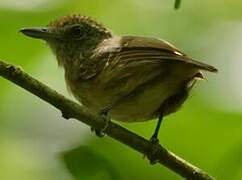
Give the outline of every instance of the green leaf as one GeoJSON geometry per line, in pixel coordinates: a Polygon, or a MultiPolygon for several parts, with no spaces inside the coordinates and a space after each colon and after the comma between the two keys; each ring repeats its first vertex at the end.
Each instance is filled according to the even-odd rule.
{"type": "Polygon", "coordinates": [[[90,148],[86,146],[79,146],[79,147],[63,153],[62,156],[64,160],[66,167],[76,180],[113,180],[113,179],[117,180],[121,180],[121,176],[110,162],[102,156],[90,148]]]}

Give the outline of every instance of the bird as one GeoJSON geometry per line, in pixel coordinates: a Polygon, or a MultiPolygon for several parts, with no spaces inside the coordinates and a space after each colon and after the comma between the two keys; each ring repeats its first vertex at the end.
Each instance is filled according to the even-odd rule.
{"type": "Polygon", "coordinates": [[[192,88],[197,80],[205,78],[201,71],[218,72],[216,68],[210,65],[194,60],[170,43],[159,38],[130,35],[120,36],[116,35],[110,30],[100,23],[88,16],[75,14],[61,17],[51,22],[46,27],[36,27],[24,28],[19,31],[25,35],[33,38],[45,40],[55,55],[59,66],[64,67],[65,77],[67,87],[73,95],[81,104],[92,112],[102,115],[106,119],[105,127],[101,130],[96,132],[105,132],[111,119],[124,122],[142,122],[158,118],[156,127],[153,134],[150,139],[151,143],[159,143],[158,136],[161,123],[164,117],[179,110],[188,97],[192,88]]]}

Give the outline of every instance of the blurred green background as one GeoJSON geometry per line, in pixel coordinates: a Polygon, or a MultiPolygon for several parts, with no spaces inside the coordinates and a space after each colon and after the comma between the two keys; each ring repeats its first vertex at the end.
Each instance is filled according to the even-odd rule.
{"type": "MultiPolygon", "coordinates": [[[[66,91],[62,68],[58,68],[54,57],[44,42],[37,41],[23,36],[17,31],[22,27],[46,25],[50,21],[64,15],[75,13],[91,16],[104,24],[118,34],[128,34],[160,37],[174,44],[191,56],[204,62],[214,65],[220,70],[218,74],[206,74],[207,81],[198,82],[191,96],[180,111],[166,118],[162,125],[159,137],[162,144],[167,148],[221,180],[242,180],[242,50],[242,1],[236,0],[205,0],[201,1],[183,0],[181,8],[176,12],[173,8],[173,0],[84,0],[80,1],[70,0],[0,0],[0,59],[18,65],[35,77],[60,92],[72,98],[66,91]]],[[[90,132],[89,127],[74,120],[67,121],[62,118],[60,112],[51,106],[34,96],[0,77],[0,180],[71,180],[75,179],[88,180],[120,180],[137,179],[141,180],[154,179],[174,180],[182,178],[171,171],[160,165],[150,166],[147,160],[140,154],[108,137],[100,139],[90,132]]],[[[149,138],[155,128],[156,120],[144,123],[121,124],[129,129],[149,138]]]]}

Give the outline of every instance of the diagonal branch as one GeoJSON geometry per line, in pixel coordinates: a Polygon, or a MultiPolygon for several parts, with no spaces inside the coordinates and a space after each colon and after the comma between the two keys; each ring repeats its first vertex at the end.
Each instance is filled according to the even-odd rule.
{"type": "MultiPolygon", "coordinates": [[[[80,106],[79,104],[72,101],[59,94],[55,91],[51,89],[44,84],[33,78],[19,68],[10,64],[0,61],[0,76],[4,77],[4,78],[9,80],[28,91],[57,108],[62,112],[63,117],[67,119],[72,118],[76,119],[96,129],[101,129],[105,123],[102,118],[90,112],[86,109],[80,106]]],[[[191,180],[214,180],[214,178],[210,176],[205,172],[182,159],[166,149],[160,145],[159,145],[156,152],[156,156],[159,163],[162,164],[171,170],[184,177],[191,180]]],[[[150,145],[149,141],[138,135],[112,122],[111,122],[105,131],[107,135],[145,155],[148,157],[150,150],[150,145]]]]}

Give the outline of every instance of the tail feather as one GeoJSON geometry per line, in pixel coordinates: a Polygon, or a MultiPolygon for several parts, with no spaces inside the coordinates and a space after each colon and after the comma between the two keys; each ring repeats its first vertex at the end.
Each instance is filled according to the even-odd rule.
{"type": "Polygon", "coordinates": [[[189,58],[190,59],[186,58],[186,59],[187,60],[183,61],[191,64],[199,68],[199,69],[208,71],[216,73],[217,71],[218,73],[218,69],[210,65],[197,61],[189,58]]]}

